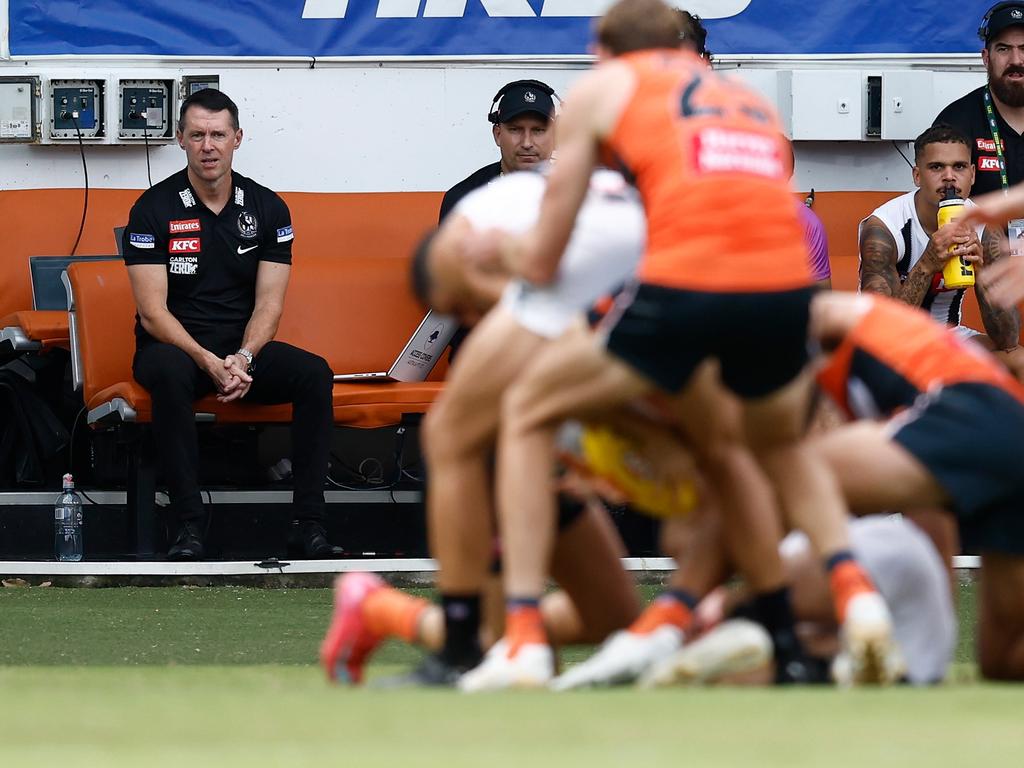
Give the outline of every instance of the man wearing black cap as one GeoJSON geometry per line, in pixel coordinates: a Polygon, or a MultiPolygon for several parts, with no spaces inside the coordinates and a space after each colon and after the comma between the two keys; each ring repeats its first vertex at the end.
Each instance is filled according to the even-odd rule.
{"type": "Polygon", "coordinates": [[[972,191],[976,195],[999,190],[1024,181],[1024,52],[1024,2],[999,2],[987,12],[978,34],[985,44],[982,55],[988,76],[988,83],[948,105],[936,118],[935,123],[947,123],[961,130],[970,140],[973,161],[976,168],[976,179],[972,191]]]}
{"type": "Polygon", "coordinates": [[[534,80],[519,80],[506,84],[496,95],[488,119],[492,124],[493,137],[501,156],[499,161],[481,168],[446,192],[440,208],[439,220],[443,220],[461,199],[472,191],[489,183],[502,174],[529,169],[550,158],[554,147],[553,119],[555,115],[554,92],[547,84],[534,80]]]}

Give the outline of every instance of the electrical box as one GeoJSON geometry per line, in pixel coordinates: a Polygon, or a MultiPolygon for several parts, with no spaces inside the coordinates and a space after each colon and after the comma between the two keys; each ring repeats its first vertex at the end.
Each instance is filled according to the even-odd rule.
{"type": "Polygon", "coordinates": [[[210,74],[206,75],[187,75],[182,77],[180,92],[180,99],[183,100],[198,91],[209,88],[210,89],[220,90],[219,75],[215,74],[210,74]]]}
{"type": "Polygon", "coordinates": [[[865,113],[865,103],[863,77],[860,70],[800,70],[791,72],[791,101],[792,139],[797,140],[860,140],[864,139],[865,113]]]}
{"type": "Polygon", "coordinates": [[[38,104],[40,93],[40,81],[38,77],[0,77],[0,142],[7,143],[23,142],[28,143],[39,141],[40,130],[38,114],[38,104]]]}
{"type": "Polygon", "coordinates": [[[881,79],[881,138],[891,140],[912,140],[930,126],[939,112],[949,102],[939,102],[935,99],[934,72],[918,70],[895,70],[882,73],[881,79]]]}
{"type": "Polygon", "coordinates": [[[54,140],[67,140],[92,139],[104,136],[103,107],[104,85],[102,80],[49,80],[50,138],[54,140]]]}
{"type": "Polygon", "coordinates": [[[118,81],[118,139],[169,140],[173,134],[170,111],[173,81],[161,80],[140,80],[128,79],[118,81]]]}

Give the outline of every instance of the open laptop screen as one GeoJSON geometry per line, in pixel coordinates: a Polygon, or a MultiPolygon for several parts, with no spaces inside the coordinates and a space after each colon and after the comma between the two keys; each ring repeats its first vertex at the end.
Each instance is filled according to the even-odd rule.
{"type": "Polygon", "coordinates": [[[61,280],[61,274],[71,263],[86,261],[103,261],[119,259],[121,257],[110,255],[100,255],[96,256],[30,256],[30,272],[33,300],[33,309],[38,310],[67,310],[67,300],[65,288],[61,280]]]}

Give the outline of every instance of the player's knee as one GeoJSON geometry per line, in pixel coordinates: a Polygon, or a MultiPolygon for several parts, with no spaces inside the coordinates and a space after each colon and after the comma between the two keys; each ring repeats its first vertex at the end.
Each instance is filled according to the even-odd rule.
{"type": "Polygon", "coordinates": [[[422,423],[421,436],[422,448],[429,464],[433,465],[453,458],[459,455],[461,450],[460,430],[455,418],[455,411],[446,400],[440,400],[428,411],[422,423]]]}
{"type": "Polygon", "coordinates": [[[333,373],[331,367],[323,357],[310,353],[303,364],[300,379],[305,389],[311,393],[321,396],[330,396],[333,386],[333,373]]]}
{"type": "Polygon", "coordinates": [[[188,355],[176,347],[166,344],[156,344],[146,350],[135,363],[135,374],[137,379],[156,399],[175,398],[185,398],[191,400],[195,391],[194,364],[188,355]]]}

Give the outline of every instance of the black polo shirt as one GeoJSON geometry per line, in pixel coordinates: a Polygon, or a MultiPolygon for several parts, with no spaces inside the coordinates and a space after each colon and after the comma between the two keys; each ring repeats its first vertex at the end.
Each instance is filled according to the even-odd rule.
{"type": "MultiPolygon", "coordinates": [[[[976,177],[971,197],[1002,189],[997,152],[986,114],[983,94],[988,86],[982,86],[948,105],[937,116],[935,123],[947,123],[961,130],[970,141],[973,161],[976,168],[976,177]]],[[[1024,139],[999,114],[998,106],[993,102],[999,131],[1003,144],[1008,182],[1012,186],[1024,180],[1024,139]]]]}
{"type": "MultiPolygon", "coordinates": [[[[190,183],[185,169],[146,190],[132,208],[123,237],[124,262],[129,266],[144,264],[166,265],[168,282],[167,308],[199,344],[222,357],[238,349],[254,308],[257,269],[260,260],[290,265],[293,235],[289,210],[277,193],[233,171],[231,198],[217,216],[204,205],[190,183]]],[[[139,348],[154,340],[144,329],[137,316],[136,337],[139,348]]]]}
{"type": "Polygon", "coordinates": [[[439,224],[448,215],[461,199],[476,189],[485,186],[501,175],[501,165],[500,161],[479,169],[447,191],[444,196],[441,204],[439,216],[439,224]]]}

